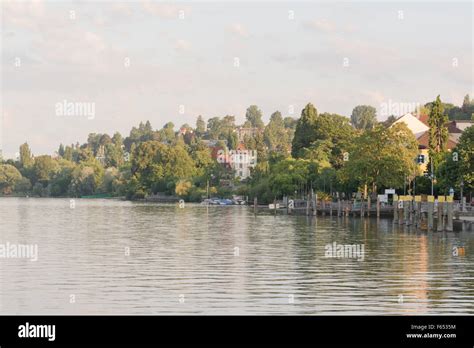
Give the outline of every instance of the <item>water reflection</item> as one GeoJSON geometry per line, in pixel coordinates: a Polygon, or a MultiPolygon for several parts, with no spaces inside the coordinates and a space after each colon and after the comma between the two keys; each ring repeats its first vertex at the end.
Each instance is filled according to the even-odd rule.
{"type": "Polygon", "coordinates": [[[390,220],[326,217],[254,215],[252,209],[244,207],[209,207],[187,204],[183,210],[177,206],[136,203],[107,200],[77,200],[75,209],[70,209],[69,199],[30,199],[2,198],[0,202],[0,243],[10,242],[38,244],[40,257],[37,262],[21,259],[0,259],[0,313],[6,314],[276,314],[474,314],[473,297],[474,293],[473,262],[474,238],[472,232],[429,233],[391,224],[390,220]],[[363,244],[365,248],[364,262],[351,258],[325,258],[325,245],[334,242],[341,244],[363,244]],[[467,252],[462,256],[453,256],[452,247],[463,244],[467,252]]]}

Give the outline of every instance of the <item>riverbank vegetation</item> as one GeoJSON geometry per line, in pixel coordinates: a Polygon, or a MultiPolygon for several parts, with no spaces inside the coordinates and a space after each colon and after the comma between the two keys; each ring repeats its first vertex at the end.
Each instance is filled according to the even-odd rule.
{"type": "MultiPolygon", "coordinates": [[[[389,187],[412,193],[416,182],[416,193],[430,193],[432,180],[422,171],[416,162],[419,149],[417,140],[404,123],[391,124],[396,118],[392,116],[383,122],[377,122],[375,107],[364,105],[355,107],[350,118],[335,114],[321,113],[310,103],[303,109],[299,118],[283,117],[279,111],[275,111],[265,126],[260,108],[252,104],[247,110],[245,123],[238,127],[234,116],[214,117],[205,122],[202,116],[198,116],[195,127],[185,124],[176,131],[174,123],[168,122],[160,129],[154,129],[148,121],[133,128],[125,138],[118,132],[112,135],[91,133],[84,144],[60,145],[55,154],[34,156],[27,142],[20,145],[18,159],[2,160],[0,166],[0,191],[2,195],[53,197],[83,197],[87,196],[141,198],[158,193],[177,196],[189,201],[199,201],[207,196],[227,197],[235,194],[258,198],[259,202],[268,202],[283,196],[302,197],[311,190],[319,191],[320,197],[333,195],[337,192],[349,196],[356,191],[366,196],[389,187]],[[216,149],[234,150],[239,149],[257,150],[257,163],[248,179],[241,180],[232,169],[219,163],[215,154],[216,149]]],[[[462,107],[442,103],[439,98],[423,106],[421,112],[429,113],[430,137],[429,149],[435,172],[435,192],[446,195],[451,187],[458,192],[462,184],[465,193],[472,192],[474,184],[474,128],[470,127],[463,132],[455,149],[448,151],[446,121],[452,119],[467,118],[474,110],[474,104],[467,95],[462,107]]]]}

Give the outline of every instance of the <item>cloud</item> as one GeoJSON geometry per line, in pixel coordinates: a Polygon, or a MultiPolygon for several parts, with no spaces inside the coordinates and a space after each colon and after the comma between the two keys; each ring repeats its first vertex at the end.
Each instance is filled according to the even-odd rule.
{"type": "Polygon", "coordinates": [[[248,37],[249,35],[247,31],[241,24],[237,23],[235,23],[230,27],[230,31],[235,34],[241,37],[248,37]]]}
{"type": "Polygon", "coordinates": [[[40,19],[44,19],[45,17],[44,3],[40,0],[34,0],[30,1],[2,1],[1,5],[3,12],[2,18],[5,22],[5,26],[12,26],[17,28],[21,28],[34,29],[40,19]]]}
{"type": "Polygon", "coordinates": [[[370,101],[372,103],[377,106],[378,106],[382,103],[387,101],[387,99],[385,95],[382,92],[374,90],[367,90],[362,92],[370,101]]]}
{"type": "Polygon", "coordinates": [[[355,32],[358,29],[352,24],[346,23],[342,24],[338,24],[325,18],[318,18],[320,19],[309,20],[302,23],[303,28],[309,31],[314,31],[323,33],[340,34],[344,33],[346,34],[355,32]]]}
{"type": "Polygon", "coordinates": [[[188,41],[180,39],[181,40],[177,40],[174,47],[176,51],[182,52],[184,51],[188,51],[191,47],[190,43],[188,41]]]}
{"type": "Polygon", "coordinates": [[[323,18],[322,18],[320,19],[319,19],[308,21],[303,22],[303,27],[310,30],[314,30],[322,32],[332,32],[336,31],[336,25],[328,20],[323,18]]]}
{"type": "Polygon", "coordinates": [[[164,19],[178,19],[181,14],[184,14],[185,19],[190,13],[191,9],[189,6],[178,6],[170,4],[160,3],[150,0],[144,0],[141,2],[144,10],[148,13],[152,15],[157,16],[164,19]]]}

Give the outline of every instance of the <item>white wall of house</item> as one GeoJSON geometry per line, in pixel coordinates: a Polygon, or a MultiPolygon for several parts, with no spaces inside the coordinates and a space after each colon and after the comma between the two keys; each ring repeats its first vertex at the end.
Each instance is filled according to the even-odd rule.
{"type": "Polygon", "coordinates": [[[394,124],[400,123],[402,122],[406,124],[407,126],[417,138],[420,136],[430,128],[422,122],[415,116],[410,113],[407,113],[399,118],[398,120],[393,123],[394,124]]]}

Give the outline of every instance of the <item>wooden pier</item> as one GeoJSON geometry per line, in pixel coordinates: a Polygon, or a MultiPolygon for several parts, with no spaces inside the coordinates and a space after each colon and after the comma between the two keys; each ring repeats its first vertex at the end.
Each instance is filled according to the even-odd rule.
{"type": "Polygon", "coordinates": [[[421,230],[453,232],[455,224],[456,230],[469,231],[474,231],[474,210],[472,206],[454,201],[452,196],[400,196],[394,195],[392,204],[382,203],[378,199],[372,203],[370,200],[364,201],[340,200],[318,200],[317,194],[309,193],[305,199],[292,200],[285,197],[282,201],[275,201],[270,205],[258,205],[255,198],[253,208],[255,214],[266,211],[275,214],[318,216],[357,217],[381,217],[392,218],[394,224],[414,227],[421,230]]]}

